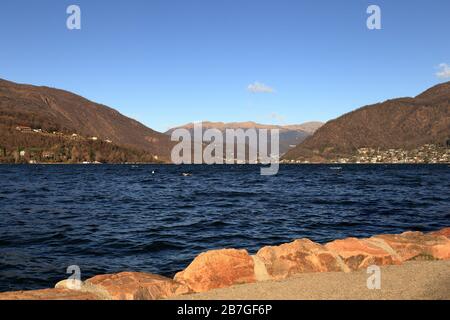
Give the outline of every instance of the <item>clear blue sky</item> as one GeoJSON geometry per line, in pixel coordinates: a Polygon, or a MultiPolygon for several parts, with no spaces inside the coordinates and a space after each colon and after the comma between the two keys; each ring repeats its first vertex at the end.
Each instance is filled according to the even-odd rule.
{"type": "Polygon", "coordinates": [[[340,1],[260,0],[104,0],[32,0],[1,0],[0,5],[0,77],[11,81],[56,87],[75,92],[97,102],[111,106],[155,129],[163,131],[172,126],[198,120],[227,121],[255,121],[265,123],[300,123],[311,120],[328,120],[361,106],[394,97],[415,95],[430,86],[449,79],[436,77],[438,66],[443,63],[450,64],[450,0],[418,1],[345,0],[340,1]],[[71,31],[66,28],[66,8],[72,4],[80,5],[82,13],[82,30],[71,31]],[[382,15],[382,30],[368,30],[366,26],[367,8],[371,4],[380,5],[382,15]],[[251,93],[247,87],[257,81],[274,89],[273,93],[251,93]]]}

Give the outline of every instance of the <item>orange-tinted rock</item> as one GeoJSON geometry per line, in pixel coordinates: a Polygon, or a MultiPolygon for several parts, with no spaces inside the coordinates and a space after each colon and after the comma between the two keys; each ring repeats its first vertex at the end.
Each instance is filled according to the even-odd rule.
{"type": "Polygon", "coordinates": [[[57,283],[55,286],[56,289],[60,289],[77,290],[81,290],[84,284],[81,280],[73,279],[66,279],[57,283]]]}
{"type": "Polygon", "coordinates": [[[156,275],[146,273],[130,272],[121,272],[123,273],[102,275],[96,276],[85,281],[82,290],[86,291],[93,292],[105,299],[120,300],[154,300],[189,293],[190,291],[187,287],[171,279],[156,275]]]}
{"type": "Polygon", "coordinates": [[[376,265],[380,266],[382,265],[401,264],[401,259],[387,244],[382,241],[365,239],[347,238],[340,240],[336,240],[325,245],[326,248],[334,252],[340,256],[351,270],[358,270],[364,268],[366,268],[371,265],[376,265]]]}
{"type": "Polygon", "coordinates": [[[307,239],[300,239],[291,243],[283,244],[279,246],[269,246],[261,248],[255,255],[264,262],[268,273],[272,278],[281,279],[300,273],[314,272],[348,271],[339,256],[329,251],[324,247],[307,239]]]}
{"type": "Polygon", "coordinates": [[[196,257],[188,267],[183,271],[176,274],[175,280],[184,283],[195,292],[204,292],[213,289],[226,287],[237,284],[248,283],[255,282],[254,265],[253,259],[249,255],[246,250],[226,249],[221,250],[214,250],[203,253],[196,257]]]}
{"type": "Polygon", "coordinates": [[[393,248],[400,257],[402,261],[425,259],[434,259],[443,260],[450,259],[450,239],[443,235],[429,234],[425,234],[421,232],[406,232],[399,235],[382,235],[376,236],[370,239],[381,239],[386,242],[389,246],[393,248]]]}
{"type": "Polygon", "coordinates": [[[450,227],[449,227],[436,231],[428,233],[431,235],[440,236],[445,236],[445,237],[450,239],[450,227]]]}
{"type": "Polygon", "coordinates": [[[0,293],[0,300],[97,300],[100,298],[98,296],[92,293],[86,292],[63,289],[44,289],[42,290],[22,291],[12,292],[0,293]]]}

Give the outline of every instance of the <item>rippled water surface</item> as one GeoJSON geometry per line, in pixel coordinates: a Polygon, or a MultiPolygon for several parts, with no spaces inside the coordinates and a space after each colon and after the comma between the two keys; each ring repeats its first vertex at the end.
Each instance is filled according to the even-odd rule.
{"type": "Polygon", "coordinates": [[[200,252],[210,249],[227,247],[246,248],[252,253],[262,246],[278,244],[305,237],[321,243],[348,236],[361,237],[379,233],[396,233],[408,230],[427,231],[450,225],[450,167],[446,165],[376,165],[344,166],[340,169],[327,165],[281,166],[278,176],[260,176],[258,166],[166,166],[162,165],[42,166],[4,166],[0,167],[0,291],[52,287],[58,281],[67,277],[66,268],[70,265],[80,265],[83,279],[93,275],[128,270],[150,272],[170,276],[182,269],[200,252]],[[193,176],[183,177],[182,172],[190,172],[193,176]]]}

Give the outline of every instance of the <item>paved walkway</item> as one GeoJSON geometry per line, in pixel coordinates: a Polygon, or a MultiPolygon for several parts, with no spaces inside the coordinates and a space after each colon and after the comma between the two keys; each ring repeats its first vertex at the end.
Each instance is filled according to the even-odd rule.
{"type": "Polygon", "coordinates": [[[215,290],[205,293],[179,297],[175,299],[200,299],[213,300],[217,299],[238,300],[246,300],[285,299],[289,300],[328,299],[443,299],[450,300],[450,261],[413,261],[400,266],[387,266],[381,268],[381,290],[368,290],[367,285],[367,280],[370,275],[365,270],[351,273],[316,273],[302,274],[286,280],[261,282],[236,286],[229,288],[215,290]]]}

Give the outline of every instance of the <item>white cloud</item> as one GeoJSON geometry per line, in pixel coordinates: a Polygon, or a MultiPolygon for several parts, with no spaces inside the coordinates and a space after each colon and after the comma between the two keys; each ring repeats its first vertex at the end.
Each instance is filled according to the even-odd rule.
{"type": "Polygon", "coordinates": [[[437,72],[436,75],[439,78],[445,79],[446,78],[450,78],[450,67],[449,65],[445,63],[441,63],[439,66],[440,71],[437,72]]]}
{"type": "Polygon", "coordinates": [[[248,84],[247,90],[253,93],[273,93],[276,91],[272,88],[271,87],[259,82],[255,82],[249,85],[248,84]]]}
{"type": "Polygon", "coordinates": [[[270,118],[273,119],[274,119],[279,122],[283,124],[284,124],[286,119],[285,118],[285,117],[281,115],[276,113],[272,113],[271,115],[270,113],[270,118]]]}

